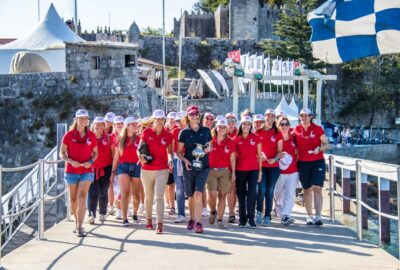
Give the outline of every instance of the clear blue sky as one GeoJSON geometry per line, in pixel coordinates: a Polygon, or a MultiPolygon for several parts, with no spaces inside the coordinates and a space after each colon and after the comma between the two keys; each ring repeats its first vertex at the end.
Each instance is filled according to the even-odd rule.
{"type": "MultiPolygon", "coordinates": [[[[127,30],[131,23],[135,20],[140,29],[150,26],[154,28],[162,28],[162,0],[78,0],[78,17],[81,21],[82,26],[82,30],[96,30],[96,26],[104,26],[109,24],[109,13],[110,15],[111,29],[127,30]]],[[[38,21],[38,12],[37,7],[38,0],[0,0],[0,38],[16,38],[21,37],[29,33],[36,25],[38,21]]],[[[166,10],[165,15],[166,31],[169,32],[173,29],[173,17],[179,18],[181,9],[191,11],[193,5],[196,0],[165,0],[166,10]]],[[[53,3],[61,18],[67,19],[72,18],[72,6],[73,0],[40,0],[41,19],[44,17],[50,4],[53,3]]]]}

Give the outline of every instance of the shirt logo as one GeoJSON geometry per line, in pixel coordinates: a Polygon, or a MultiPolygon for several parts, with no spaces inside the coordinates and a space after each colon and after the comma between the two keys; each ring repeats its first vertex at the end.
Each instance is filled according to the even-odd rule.
{"type": "Polygon", "coordinates": [[[153,140],[153,137],[149,137],[149,140],[153,140]]]}
{"type": "Polygon", "coordinates": [[[241,145],[244,143],[241,141],[239,141],[238,144],[241,145]]]}
{"type": "Polygon", "coordinates": [[[89,138],[86,140],[86,144],[88,145],[91,145],[91,142],[89,138]]]}
{"type": "Polygon", "coordinates": [[[291,145],[294,147],[296,147],[295,143],[292,141],[291,140],[291,145]]]}
{"type": "Polygon", "coordinates": [[[224,150],[227,155],[229,153],[229,149],[226,145],[224,149],[224,150]]]}
{"type": "Polygon", "coordinates": [[[108,143],[107,140],[102,140],[102,144],[105,145],[109,144],[108,143]]]}
{"type": "Polygon", "coordinates": [[[255,141],[252,139],[251,138],[250,143],[251,145],[255,145],[255,141]]]}
{"type": "Polygon", "coordinates": [[[275,136],[271,136],[271,142],[276,142],[276,137],[275,136]]]}
{"type": "Polygon", "coordinates": [[[164,138],[161,139],[161,144],[164,145],[166,145],[166,142],[164,138]]]}
{"type": "Polygon", "coordinates": [[[76,143],[78,141],[76,139],[72,139],[72,142],[76,143]]]}
{"type": "Polygon", "coordinates": [[[311,131],[310,136],[310,138],[315,138],[315,133],[314,135],[313,131],[311,131]]]}

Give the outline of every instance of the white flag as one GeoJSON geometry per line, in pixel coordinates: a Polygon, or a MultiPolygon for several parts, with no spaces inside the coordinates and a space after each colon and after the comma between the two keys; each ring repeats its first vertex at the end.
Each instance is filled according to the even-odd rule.
{"type": "MultiPolygon", "coordinates": [[[[268,57],[264,59],[264,71],[263,75],[266,76],[271,76],[271,69],[270,62],[270,58],[268,55],[268,57]]],[[[264,80],[265,83],[270,83],[270,80],[264,80]]]]}
{"type": "MultiPolygon", "coordinates": [[[[282,66],[282,61],[277,58],[272,61],[271,75],[274,76],[281,76],[282,66]]],[[[281,85],[282,83],[282,81],[280,80],[272,80],[271,82],[276,85],[281,85]]]]}
{"type": "Polygon", "coordinates": [[[262,75],[263,71],[263,62],[264,56],[262,55],[258,56],[257,55],[256,62],[256,71],[257,73],[261,73],[262,75]]]}

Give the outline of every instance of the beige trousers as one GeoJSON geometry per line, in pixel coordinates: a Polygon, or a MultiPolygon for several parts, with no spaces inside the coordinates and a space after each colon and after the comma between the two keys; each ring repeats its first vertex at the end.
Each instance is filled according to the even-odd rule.
{"type": "Polygon", "coordinates": [[[153,200],[155,200],[156,206],[156,223],[163,223],[164,213],[164,193],[165,187],[167,183],[169,174],[169,169],[161,170],[147,170],[141,169],[141,180],[143,184],[144,188],[145,198],[145,210],[147,219],[152,219],[152,212],[153,200]]]}

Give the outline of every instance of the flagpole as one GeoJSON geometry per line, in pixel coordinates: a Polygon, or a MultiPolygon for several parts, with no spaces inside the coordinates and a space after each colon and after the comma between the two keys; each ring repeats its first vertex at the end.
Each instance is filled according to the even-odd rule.
{"type": "Polygon", "coordinates": [[[38,11],[38,22],[40,22],[40,0],[37,1],[38,11]]]}
{"type": "Polygon", "coordinates": [[[74,21],[75,33],[79,34],[78,33],[78,17],[77,13],[78,15],[77,10],[77,0],[74,0],[74,21]]]}
{"type": "MultiPolygon", "coordinates": [[[[177,109],[178,112],[182,110],[181,105],[181,66],[182,48],[182,31],[181,27],[179,27],[180,31],[179,32],[179,60],[178,67],[178,86],[177,109]]],[[[182,18],[182,8],[181,10],[181,20],[182,18]]]]}

